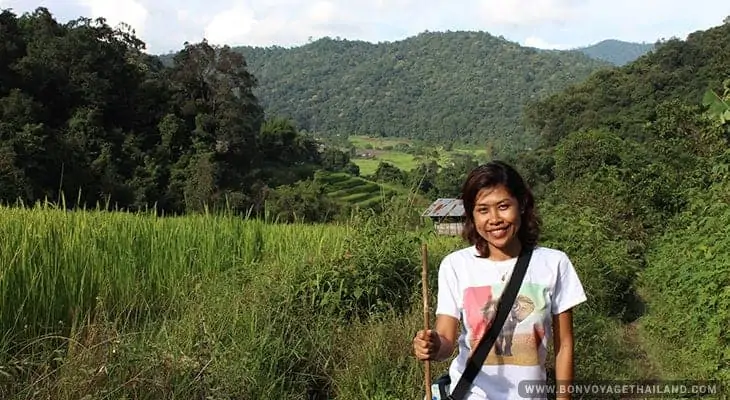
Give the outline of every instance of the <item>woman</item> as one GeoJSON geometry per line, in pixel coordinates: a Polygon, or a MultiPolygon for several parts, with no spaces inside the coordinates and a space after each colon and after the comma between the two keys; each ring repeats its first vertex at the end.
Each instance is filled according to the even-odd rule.
{"type": "Polygon", "coordinates": [[[464,370],[467,359],[482,335],[486,333],[496,310],[495,303],[509,280],[511,271],[523,246],[532,246],[533,253],[515,304],[500,334],[464,400],[489,399],[526,399],[526,385],[546,382],[545,362],[548,340],[553,337],[555,353],[556,381],[562,384],[573,380],[573,333],[572,308],[587,300],[581,282],[569,258],[560,250],[537,246],[539,222],[535,212],[533,195],[517,171],[506,163],[495,161],[472,170],[461,189],[466,218],[463,235],[472,246],[449,253],[441,262],[438,274],[436,318],[434,329],[417,333],[413,340],[414,354],[420,360],[442,361],[450,357],[457,345],[459,350],[449,369],[452,391],[464,370]],[[460,320],[464,322],[460,335],[458,330],[460,320]]]}

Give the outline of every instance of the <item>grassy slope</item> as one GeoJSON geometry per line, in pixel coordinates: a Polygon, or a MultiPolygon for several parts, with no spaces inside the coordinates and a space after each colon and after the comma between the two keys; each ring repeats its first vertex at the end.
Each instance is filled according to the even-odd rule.
{"type": "Polygon", "coordinates": [[[654,363],[660,367],[662,375],[670,379],[715,379],[730,383],[730,335],[727,328],[730,323],[730,222],[730,183],[715,185],[697,194],[689,208],[669,223],[672,228],[653,241],[648,253],[648,266],[640,278],[644,295],[649,301],[648,312],[637,324],[643,340],[654,363]]]}

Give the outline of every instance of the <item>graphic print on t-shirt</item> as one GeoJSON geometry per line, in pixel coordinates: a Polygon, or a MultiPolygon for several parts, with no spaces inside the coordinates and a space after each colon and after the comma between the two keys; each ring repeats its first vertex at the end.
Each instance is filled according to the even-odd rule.
{"type": "MultiPolygon", "coordinates": [[[[544,324],[543,320],[548,312],[543,296],[545,286],[531,283],[524,283],[521,288],[510,312],[497,339],[484,364],[489,365],[498,365],[505,364],[535,366],[539,365],[539,348],[545,334],[544,324]]],[[[488,330],[496,314],[499,296],[504,288],[503,284],[489,286],[469,287],[464,292],[464,311],[466,315],[465,322],[470,334],[469,346],[473,350],[481,338],[488,330]]]]}

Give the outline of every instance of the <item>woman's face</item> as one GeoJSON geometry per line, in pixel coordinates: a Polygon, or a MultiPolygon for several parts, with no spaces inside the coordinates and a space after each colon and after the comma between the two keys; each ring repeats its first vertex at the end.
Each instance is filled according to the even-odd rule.
{"type": "Polygon", "coordinates": [[[504,185],[484,188],[479,191],[476,196],[473,214],[475,225],[478,233],[489,243],[490,255],[512,257],[519,248],[519,242],[517,236],[521,223],[521,215],[519,203],[510,193],[504,185]]]}

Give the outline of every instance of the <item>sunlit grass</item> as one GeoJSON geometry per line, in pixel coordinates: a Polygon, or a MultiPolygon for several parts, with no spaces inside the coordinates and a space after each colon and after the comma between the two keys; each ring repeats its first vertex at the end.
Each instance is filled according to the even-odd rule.
{"type": "MultiPolygon", "coordinates": [[[[133,399],[182,398],[374,399],[389,400],[418,397],[422,392],[423,365],[414,360],[409,347],[413,332],[422,326],[420,245],[428,243],[431,315],[435,308],[438,263],[444,255],[465,245],[458,237],[437,236],[399,212],[374,217],[355,215],[349,222],[337,224],[276,224],[234,216],[205,214],[163,219],[153,215],[97,211],[63,211],[41,206],[30,209],[1,207],[0,290],[4,335],[0,339],[0,399],[41,399],[118,398],[133,399]]],[[[578,356],[584,371],[629,371],[628,349],[615,361],[613,351],[604,350],[601,357],[588,358],[594,344],[624,346],[613,337],[618,325],[605,319],[598,325],[588,311],[580,311],[576,318],[581,321],[578,356]]],[[[447,363],[434,363],[432,375],[444,373],[447,363]]]]}

